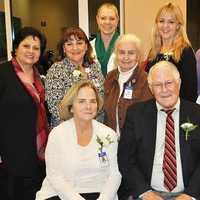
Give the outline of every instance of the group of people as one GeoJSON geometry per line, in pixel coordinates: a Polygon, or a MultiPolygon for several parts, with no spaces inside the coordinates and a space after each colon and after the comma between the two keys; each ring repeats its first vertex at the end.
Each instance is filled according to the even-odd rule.
{"type": "Polygon", "coordinates": [[[197,98],[197,76],[195,55],[184,28],[184,22],[182,13],[179,7],[171,3],[166,4],[158,11],[153,29],[152,46],[145,62],[143,62],[143,55],[140,39],[133,34],[126,34],[120,35],[117,28],[119,20],[118,10],[113,4],[103,3],[98,10],[96,18],[99,30],[95,39],[90,42],[82,29],[78,27],[71,27],[64,29],[58,46],[60,61],[54,63],[48,71],[45,80],[44,87],[36,67],[45,49],[46,39],[38,30],[32,27],[23,27],[16,36],[11,60],[0,65],[0,122],[0,188],[1,198],[8,200],[123,200],[129,199],[146,200],[196,200],[200,199],[200,137],[200,107],[195,103],[197,98]],[[47,117],[47,110],[50,114],[49,121],[47,117]]]}

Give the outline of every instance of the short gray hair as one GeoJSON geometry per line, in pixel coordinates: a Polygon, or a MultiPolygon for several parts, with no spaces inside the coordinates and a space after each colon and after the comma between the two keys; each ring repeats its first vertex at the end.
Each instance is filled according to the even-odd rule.
{"type": "MultiPolygon", "coordinates": [[[[128,34],[124,34],[120,36],[119,37],[116,41],[115,44],[114,51],[115,55],[117,55],[118,46],[122,43],[127,42],[131,43],[135,45],[137,51],[138,61],[140,64],[142,57],[142,52],[141,41],[136,35],[127,33],[128,34]]],[[[117,62],[116,64],[116,58],[115,56],[115,60],[114,61],[116,66],[117,62]]]]}
{"type": "Polygon", "coordinates": [[[166,69],[171,70],[172,73],[174,77],[174,79],[180,79],[180,75],[178,70],[176,66],[172,63],[167,61],[160,61],[158,62],[150,68],[150,70],[147,77],[148,83],[150,86],[152,83],[152,75],[154,72],[155,71],[159,69],[159,70],[166,69]]]}

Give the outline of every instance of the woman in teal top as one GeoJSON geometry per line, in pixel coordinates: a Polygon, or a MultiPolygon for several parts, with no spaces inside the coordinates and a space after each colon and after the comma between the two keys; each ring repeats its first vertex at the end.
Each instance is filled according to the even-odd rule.
{"type": "Polygon", "coordinates": [[[114,58],[113,49],[115,42],[119,35],[117,31],[118,21],[119,23],[119,18],[118,11],[115,5],[110,3],[105,3],[100,6],[97,12],[96,20],[98,25],[99,31],[97,34],[95,39],[91,41],[91,44],[93,48],[97,61],[100,63],[102,72],[104,76],[110,71],[114,68],[113,59],[114,58]]]}

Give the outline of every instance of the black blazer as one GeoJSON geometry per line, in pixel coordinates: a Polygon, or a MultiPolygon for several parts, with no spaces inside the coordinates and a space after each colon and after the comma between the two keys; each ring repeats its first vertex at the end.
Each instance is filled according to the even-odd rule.
{"type": "Polygon", "coordinates": [[[17,176],[36,176],[39,172],[39,163],[37,155],[36,146],[36,131],[37,109],[35,102],[26,90],[24,86],[19,79],[14,71],[13,67],[10,61],[0,65],[0,155],[3,161],[5,167],[8,172],[13,174],[17,176]]]}
{"type": "MultiPolygon", "coordinates": [[[[168,61],[172,62],[177,68],[180,74],[181,81],[180,96],[181,98],[194,102],[196,102],[197,96],[198,98],[197,87],[197,77],[196,60],[194,52],[192,48],[191,47],[188,47],[184,48],[182,53],[179,62],[176,62],[170,55],[168,61]]],[[[166,60],[166,58],[162,53],[158,54],[154,60],[150,61],[147,62],[146,71],[149,71],[152,66],[158,62],[162,60],[166,60]]]]}
{"type": "MultiPolygon", "coordinates": [[[[136,105],[129,108],[126,120],[125,125],[122,132],[118,150],[118,162],[120,171],[127,187],[127,188],[131,190],[135,198],[136,198],[143,193],[148,190],[152,189],[150,184],[151,180],[154,157],[156,137],[157,109],[156,105],[155,100],[150,100],[136,105]]],[[[194,124],[199,126],[193,131],[186,142],[185,137],[184,131],[180,127],[180,150],[184,185],[185,189],[184,192],[196,198],[200,196],[200,186],[199,188],[200,180],[200,106],[191,102],[181,100],[180,105],[180,125],[188,121],[188,119],[194,124]]]]}

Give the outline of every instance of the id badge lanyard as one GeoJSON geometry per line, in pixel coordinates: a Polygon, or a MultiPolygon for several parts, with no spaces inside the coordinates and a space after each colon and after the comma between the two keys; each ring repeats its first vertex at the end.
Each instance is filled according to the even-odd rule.
{"type": "Polygon", "coordinates": [[[133,91],[133,84],[132,86],[131,81],[129,81],[128,84],[125,84],[124,92],[123,97],[125,99],[132,99],[133,91]]]}

